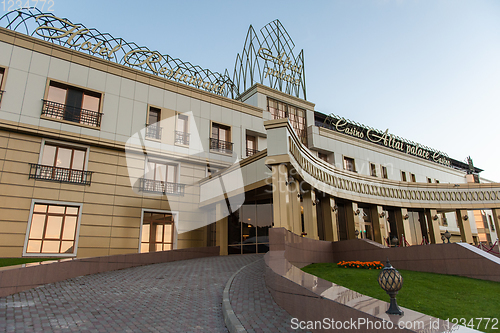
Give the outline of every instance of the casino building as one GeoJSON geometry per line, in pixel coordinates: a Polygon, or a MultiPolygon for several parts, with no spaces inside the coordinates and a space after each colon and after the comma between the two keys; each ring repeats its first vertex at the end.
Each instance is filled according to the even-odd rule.
{"type": "Polygon", "coordinates": [[[339,116],[322,114],[306,97],[305,73],[303,51],[294,56],[294,44],[279,21],[273,21],[257,32],[250,26],[242,52],[237,55],[233,75],[217,73],[50,14],[37,12],[33,9],[8,12],[0,20],[0,257],[88,257],[219,245],[221,254],[268,252],[269,228],[282,227],[304,237],[332,241],[365,237],[381,244],[406,246],[442,242],[442,236],[448,230],[453,241],[494,243],[498,236],[500,213],[500,184],[482,180],[478,168],[451,158],[436,150],[348,120],[339,116]]]}

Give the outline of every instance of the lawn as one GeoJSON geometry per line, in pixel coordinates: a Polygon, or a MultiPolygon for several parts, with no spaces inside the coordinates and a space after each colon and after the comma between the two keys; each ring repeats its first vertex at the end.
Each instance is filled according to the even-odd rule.
{"type": "Polygon", "coordinates": [[[34,262],[38,262],[50,260],[56,260],[61,258],[0,258],[0,267],[7,266],[16,265],[34,262]]]}
{"type": "MultiPolygon", "coordinates": [[[[403,287],[399,292],[397,298],[398,305],[445,320],[450,318],[465,318],[467,324],[473,318],[492,318],[487,329],[485,329],[485,320],[478,329],[479,320],[474,319],[475,329],[486,332],[494,332],[498,333],[500,329],[499,317],[500,301],[500,283],[463,277],[403,270],[399,270],[404,280],[403,287]],[[491,329],[491,325],[497,322],[496,329],[491,329]]],[[[304,271],[374,298],[389,302],[389,297],[380,287],[377,281],[380,270],[374,270],[350,268],[340,268],[334,263],[319,263],[303,267],[304,271]]]]}

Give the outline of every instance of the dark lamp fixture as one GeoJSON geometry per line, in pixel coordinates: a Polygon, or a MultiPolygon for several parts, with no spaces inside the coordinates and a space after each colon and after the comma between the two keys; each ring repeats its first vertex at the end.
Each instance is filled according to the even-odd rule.
{"type": "Polygon", "coordinates": [[[355,230],[355,237],[358,238],[360,232],[357,230],[355,230]]]}
{"type": "Polygon", "coordinates": [[[332,207],[332,211],[336,212],[338,210],[338,206],[336,205],[332,207]]]}
{"type": "Polygon", "coordinates": [[[468,219],[468,215],[464,215],[463,218],[463,220],[467,221],[468,219]]]}
{"type": "Polygon", "coordinates": [[[354,212],[355,215],[359,215],[360,213],[360,209],[356,209],[354,212]]]}
{"type": "Polygon", "coordinates": [[[289,176],[288,181],[285,182],[285,183],[287,186],[295,182],[295,179],[291,176],[289,176]]]}
{"type": "Polygon", "coordinates": [[[385,215],[386,215],[384,211],[380,213],[379,216],[381,218],[385,217],[385,215]]]}
{"type": "Polygon", "coordinates": [[[438,220],[438,218],[439,218],[437,214],[433,216],[433,220],[438,220]]]}
{"type": "Polygon", "coordinates": [[[399,272],[390,264],[389,259],[387,261],[378,278],[378,282],[380,286],[390,297],[390,304],[389,308],[386,312],[387,314],[402,315],[404,313],[397,304],[396,300],[396,296],[398,292],[402,287],[403,283],[403,278],[399,272]]]}
{"type": "Polygon", "coordinates": [[[319,199],[315,199],[314,201],[313,199],[312,205],[314,206],[318,204],[319,204],[320,200],[319,199]]]}
{"type": "Polygon", "coordinates": [[[406,213],[403,217],[404,221],[405,220],[409,219],[409,215],[407,214],[406,213]]]}
{"type": "Polygon", "coordinates": [[[446,238],[448,243],[450,243],[451,234],[447,229],[445,233],[444,232],[444,237],[446,238]]]}

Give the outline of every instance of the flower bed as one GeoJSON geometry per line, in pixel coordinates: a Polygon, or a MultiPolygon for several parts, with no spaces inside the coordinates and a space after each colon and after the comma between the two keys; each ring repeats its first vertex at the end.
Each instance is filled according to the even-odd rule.
{"type": "Polygon", "coordinates": [[[373,269],[381,269],[385,266],[379,261],[366,262],[356,261],[340,261],[337,265],[338,267],[347,268],[354,268],[373,269]]]}

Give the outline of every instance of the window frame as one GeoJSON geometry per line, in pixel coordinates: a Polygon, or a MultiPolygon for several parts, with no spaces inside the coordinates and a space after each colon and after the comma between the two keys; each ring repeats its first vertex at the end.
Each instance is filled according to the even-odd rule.
{"type": "Polygon", "coordinates": [[[384,179],[388,179],[388,176],[387,167],[383,165],[381,165],[381,177],[384,179]]]}
{"type": "MultiPolygon", "coordinates": [[[[52,82],[56,83],[56,84],[65,86],[75,88],[84,92],[86,91],[92,94],[99,94],[99,110],[96,112],[99,113],[100,121],[99,120],[100,126],[94,126],[78,122],[62,119],[41,115],[41,119],[60,122],[62,123],[79,126],[87,128],[96,130],[100,130],[102,126],[103,108],[105,92],[86,87],[75,84],[70,83],[48,77],[46,81],[46,85],[43,100],[48,100],[49,90],[52,82]]],[[[42,112],[44,107],[42,103],[42,112]]],[[[66,96],[66,102],[67,100],[67,94],[66,96]]],[[[96,111],[90,110],[88,110],[94,112],[96,111]]]]}
{"type": "Polygon", "coordinates": [[[76,257],[78,250],[79,235],[81,223],[83,203],[48,200],[32,199],[31,204],[25,237],[22,257],[76,257]],[[74,253],[27,253],[27,249],[33,216],[35,204],[43,204],[52,205],[77,207],[79,208],[77,220],[75,236],[74,245],[74,253]]]}
{"type": "MultiPolygon", "coordinates": [[[[139,231],[138,246],[138,252],[136,253],[141,253],[142,233],[144,221],[144,214],[146,213],[150,213],[171,214],[173,217],[173,222],[174,226],[173,231],[173,237],[172,248],[171,250],[177,249],[178,237],[178,227],[179,215],[179,211],[167,210],[162,210],[142,208],[141,211],[141,218],[139,231]]],[[[147,252],[150,253],[152,252],[147,252]]]]}
{"type": "Polygon", "coordinates": [[[401,171],[401,181],[406,182],[407,182],[407,175],[405,171],[401,171]]]}
{"type": "Polygon", "coordinates": [[[233,139],[232,141],[233,131],[232,126],[221,122],[214,121],[210,121],[209,136],[209,152],[214,153],[225,155],[227,156],[232,154],[235,153],[233,139]],[[227,127],[229,130],[229,140],[221,140],[220,137],[220,132],[219,132],[217,140],[220,141],[224,141],[231,144],[231,153],[227,153],[228,149],[226,147],[226,152],[222,151],[222,149],[218,148],[210,148],[212,147],[211,140],[216,138],[213,138],[213,130],[214,124],[219,125],[223,127],[227,127]]]}
{"type": "Polygon", "coordinates": [[[157,141],[161,141],[162,137],[162,132],[163,128],[160,125],[162,120],[163,112],[162,108],[158,107],[157,106],[148,104],[147,109],[144,133],[144,138],[147,140],[157,141]],[[158,112],[158,119],[156,123],[150,123],[150,116],[152,109],[156,109],[155,110],[153,110],[158,112]],[[155,131],[153,136],[148,134],[151,130],[155,131]],[[158,124],[151,127],[150,126],[154,124],[158,124]]]}
{"type": "Polygon", "coordinates": [[[377,172],[376,164],[374,163],[370,163],[370,175],[374,177],[378,177],[377,172]]]}
{"type": "Polygon", "coordinates": [[[5,91],[6,80],[8,72],[8,67],[0,66],[0,70],[3,70],[3,75],[1,80],[0,81],[0,107],[3,99],[3,94],[5,91]]]}
{"type": "Polygon", "coordinates": [[[186,113],[180,112],[176,112],[175,115],[174,133],[175,135],[174,144],[177,145],[185,147],[189,147],[190,141],[190,118],[188,114],[186,113]],[[179,116],[185,117],[185,121],[184,128],[182,132],[177,129],[179,121],[179,116]],[[178,134],[183,138],[179,140],[183,142],[179,142],[178,138],[178,134]]]}
{"type": "Polygon", "coordinates": [[[345,171],[354,172],[356,173],[356,166],[355,159],[347,156],[343,155],[343,167],[345,171]],[[353,170],[349,170],[347,167],[347,160],[352,160],[353,170]]]}
{"type": "Polygon", "coordinates": [[[416,182],[416,174],[410,172],[410,178],[411,182],[416,182]]]}

